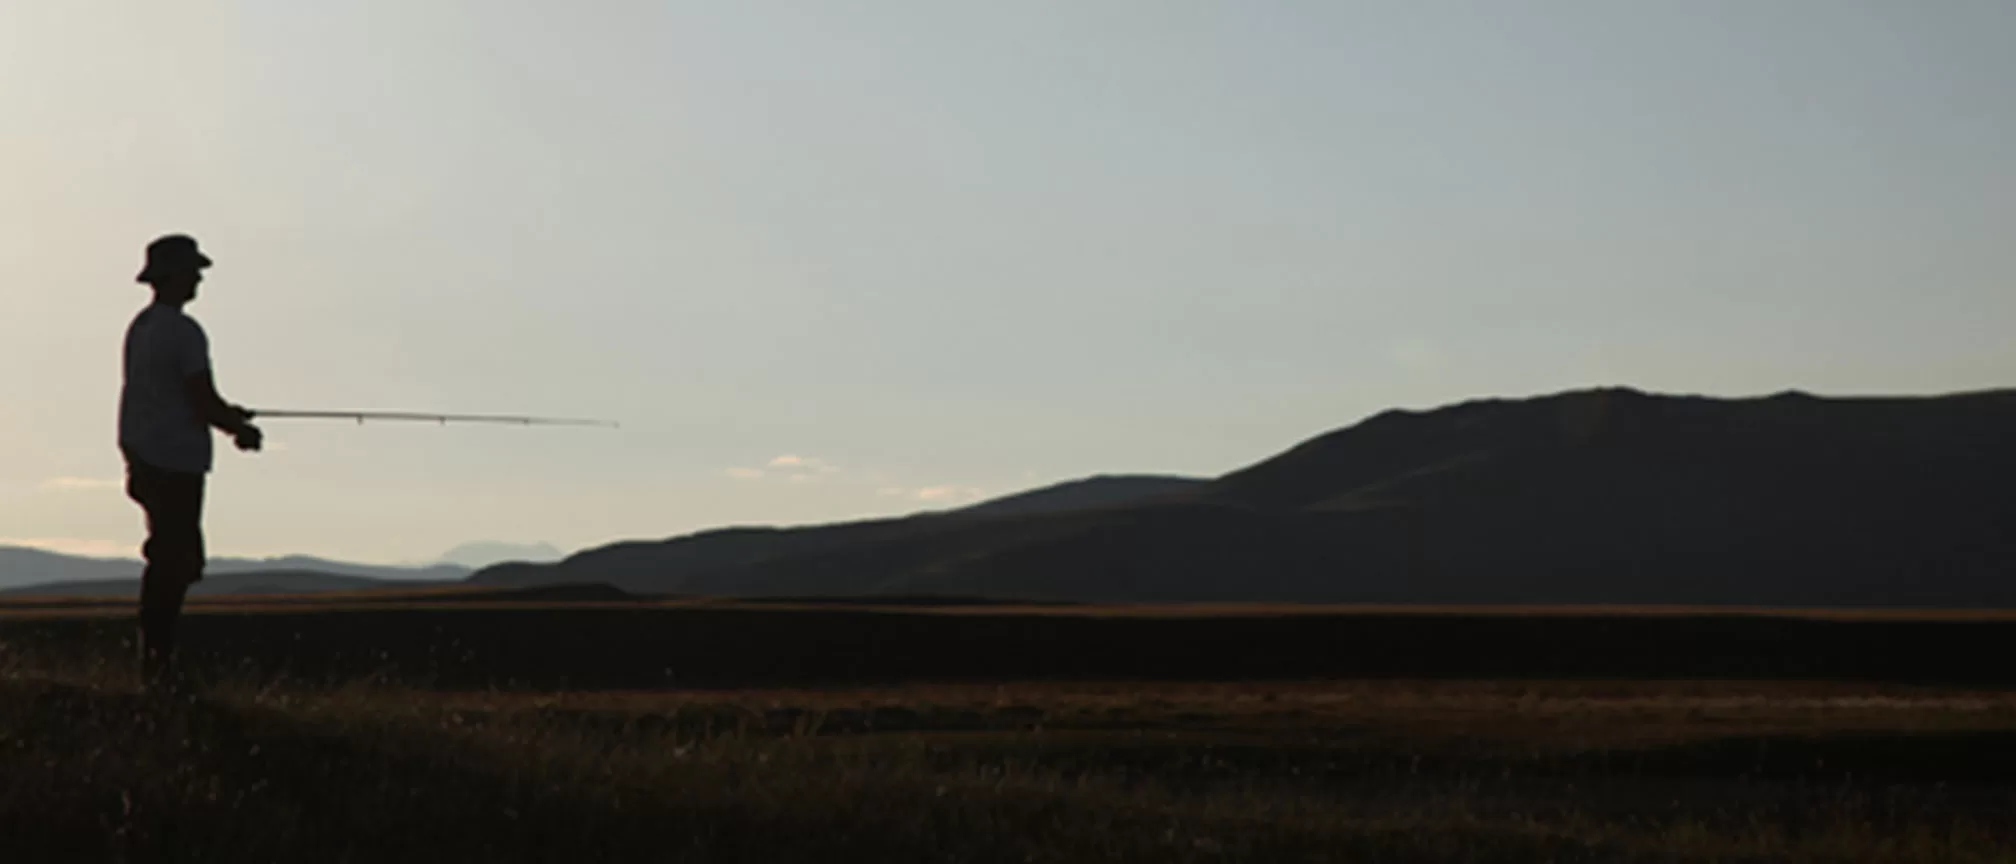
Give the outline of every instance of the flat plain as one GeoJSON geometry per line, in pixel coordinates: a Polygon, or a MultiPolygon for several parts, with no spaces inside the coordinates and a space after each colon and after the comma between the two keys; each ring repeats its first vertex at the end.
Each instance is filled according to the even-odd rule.
{"type": "Polygon", "coordinates": [[[626,599],[574,593],[449,591],[222,599],[194,606],[185,626],[193,689],[176,698],[142,695],[131,682],[129,606],[119,603],[19,602],[0,610],[0,843],[32,860],[184,861],[657,860],[694,861],[2007,861],[2016,855],[2016,615],[1925,610],[1009,606],[916,599],[870,603],[626,599]]]}

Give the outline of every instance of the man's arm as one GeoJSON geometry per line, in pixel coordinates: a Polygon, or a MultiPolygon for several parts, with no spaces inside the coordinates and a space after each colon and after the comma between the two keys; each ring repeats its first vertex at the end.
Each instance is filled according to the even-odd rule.
{"type": "Polygon", "coordinates": [[[250,412],[225,401],[216,390],[212,373],[208,369],[191,375],[185,380],[187,394],[199,417],[211,426],[231,434],[240,450],[259,451],[263,442],[263,433],[250,422],[250,412]]]}

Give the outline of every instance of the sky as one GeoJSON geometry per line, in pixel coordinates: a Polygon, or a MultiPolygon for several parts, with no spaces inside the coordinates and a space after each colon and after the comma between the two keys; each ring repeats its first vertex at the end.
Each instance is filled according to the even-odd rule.
{"type": "Polygon", "coordinates": [[[620,420],[620,430],[269,421],[267,453],[242,456],[221,440],[206,513],[212,554],[309,554],[376,562],[428,561],[463,541],[550,542],[566,550],[732,524],[789,524],[918,511],[1103,471],[1219,475],[1381,410],[1603,385],[1714,395],[1932,393],[2016,385],[2016,50],[2016,5],[2002,0],[1523,0],[668,2],[69,0],[0,4],[0,544],[132,556],[144,529],[121,490],[115,426],[122,332],[148,296],[133,280],[145,242],[167,231],[193,233],[217,262],[196,304],[225,397],[253,407],[558,414],[620,420]]]}

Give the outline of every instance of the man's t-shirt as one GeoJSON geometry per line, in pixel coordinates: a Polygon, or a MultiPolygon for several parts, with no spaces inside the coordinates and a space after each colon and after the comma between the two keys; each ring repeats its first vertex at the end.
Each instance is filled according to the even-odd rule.
{"type": "Polygon", "coordinates": [[[119,416],[119,444],[126,456],[169,471],[203,474],[212,469],[212,436],[189,396],[187,379],[210,370],[207,337],[198,323],[175,307],[155,303],[140,312],[128,328],[124,349],[124,377],[119,416]]]}

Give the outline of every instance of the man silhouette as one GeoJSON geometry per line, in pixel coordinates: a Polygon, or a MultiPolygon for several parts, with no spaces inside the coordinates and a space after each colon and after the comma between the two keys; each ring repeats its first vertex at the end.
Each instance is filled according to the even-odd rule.
{"type": "Polygon", "coordinates": [[[182,308],[195,298],[203,270],[212,264],[188,235],[167,235],[147,245],[145,265],[136,280],[152,286],[155,300],[134,318],[124,340],[124,376],[119,415],[119,445],[128,467],[127,494],[144,509],[149,535],[142,549],[145,560],[139,608],[142,682],[150,688],[170,684],[176,626],[188,589],[202,578],[206,558],[200,521],[206,476],[212,465],[211,426],[232,434],[239,450],[258,451],[263,435],[250,421],[250,412],[225,402],[215,389],[205,332],[182,308]]]}

